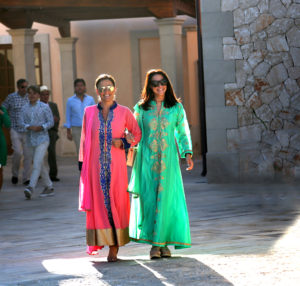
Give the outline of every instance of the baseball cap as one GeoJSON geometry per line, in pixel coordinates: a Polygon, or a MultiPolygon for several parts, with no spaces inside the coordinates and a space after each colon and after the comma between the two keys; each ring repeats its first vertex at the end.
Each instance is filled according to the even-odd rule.
{"type": "Polygon", "coordinates": [[[45,91],[45,90],[49,91],[48,87],[46,85],[42,85],[40,88],[40,92],[45,91]]]}

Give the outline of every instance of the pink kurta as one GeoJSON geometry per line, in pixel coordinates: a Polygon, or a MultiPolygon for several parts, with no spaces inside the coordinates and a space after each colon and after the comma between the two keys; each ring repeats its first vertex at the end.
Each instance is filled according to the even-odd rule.
{"type": "Polygon", "coordinates": [[[124,149],[117,148],[112,145],[112,138],[124,138],[125,129],[132,133],[135,139],[135,144],[139,143],[141,136],[141,131],[132,113],[127,107],[114,103],[110,110],[106,122],[103,118],[100,105],[89,106],[85,110],[82,127],[79,161],[83,162],[80,179],[79,194],[79,211],[86,211],[86,225],[88,253],[93,254],[105,245],[117,245],[121,246],[129,242],[129,237],[128,232],[130,208],[129,197],[127,190],[128,185],[126,159],[124,149]]]}

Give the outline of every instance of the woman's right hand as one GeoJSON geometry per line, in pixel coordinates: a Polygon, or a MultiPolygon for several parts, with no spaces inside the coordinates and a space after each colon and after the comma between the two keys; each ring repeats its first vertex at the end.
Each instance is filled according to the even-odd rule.
{"type": "Polygon", "coordinates": [[[122,149],[123,145],[123,141],[120,139],[112,139],[112,144],[114,147],[122,149]]]}

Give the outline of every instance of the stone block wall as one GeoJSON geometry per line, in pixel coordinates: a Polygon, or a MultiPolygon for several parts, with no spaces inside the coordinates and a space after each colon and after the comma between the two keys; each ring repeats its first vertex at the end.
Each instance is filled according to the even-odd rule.
{"type": "Polygon", "coordinates": [[[239,155],[239,181],[246,181],[259,178],[272,180],[277,178],[288,179],[300,178],[300,0],[221,0],[221,9],[223,13],[233,12],[233,36],[223,38],[223,51],[224,61],[235,62],[235,81],[225,83],[224,88],[225,106],[237,107],[237,127],[226,129],[227,151],[239,155]]]}

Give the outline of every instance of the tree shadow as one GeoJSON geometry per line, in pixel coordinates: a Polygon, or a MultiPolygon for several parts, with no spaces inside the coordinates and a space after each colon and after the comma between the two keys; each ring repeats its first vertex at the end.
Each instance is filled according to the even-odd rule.
{"type": "Polygon", "coordinates": [[[233,284],[231,283],[211,268],[204,264],[193,258],[176,256],[176,257],[153,260],[145,259],[132,259],[120,260],[112,265],[112,263],[102,262],[93,262],[93,265],[102,276],[101,280],[105,281],[109,285],[115,286],[120,285],[149,285],[153,286],[166,285],[201,285],[217,285],[228,286],[233,284]]]}

